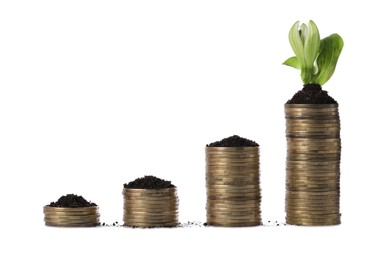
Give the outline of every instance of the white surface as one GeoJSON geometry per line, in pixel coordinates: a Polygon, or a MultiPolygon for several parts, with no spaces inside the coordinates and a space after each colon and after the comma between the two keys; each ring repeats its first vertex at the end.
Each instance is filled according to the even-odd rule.
{"type": "Polygon", "coordinates": [[[275,259],[280,256],[293,259],[323,259],[359,256],[372,259],[388,259],[390,255],[384,240],[379,236],[390,231],[388,221],[389,210],[388,123],[388,67],[390,39],[387,26],[390,22],[386,1],[195,1],[0,1],[0,183],[1,259],[17,259],[29,257],[68,259],[85,257],[130,258],[147,253],[148,258],[174,255],[173,259],[186,259],[190,257],[214,256],[218,259],[244,257],[275,259]],[[67,193],[76,193],[99,204],[103,222],[122,221],[122,184],[148,173],[173,181],[179,188],[181,221],[205,221],[204,147],[208,143],[237,133],[261,144],[262,220],[284,221],[284,187],[286,146],[283,105],[301,86],[299,72],[280,64],[293,54],[286,37],[291,26],[296,20],[307,21],[311,18],[316,22],[323,37],[336,32],[344,38],[345,44],[336,72],[325,88],[339,102],[342,127],[342,175],[341,198],[342,226],[320,228],[288,227],[263,227],[236,229],[216,228],[196,228],[137,230],[120,228],[66,229],[44,227],[42,206],[67,193]]]}

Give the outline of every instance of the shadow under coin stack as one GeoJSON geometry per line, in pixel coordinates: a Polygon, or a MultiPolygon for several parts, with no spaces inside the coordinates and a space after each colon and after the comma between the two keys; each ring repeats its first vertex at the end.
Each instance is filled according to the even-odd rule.
{"type": "Polygon", "coordinates": [[[123,220],[125,226],[134,227],[172,227],[178,225],[178,201],[177,190],[175,186],[171,184],[171,182],[160,179],[153,176],[146,176],[142,178],[139,178],[134,181],[124,185],[123,193],[124,201],[124,213],[123,220]]]}
{"type": "Polygon", "coordinates": [[[207,210],[207,224],[214,226],[236,227],[245,226],[255,226],[261,224],[261,219],[260,202],[261,198],[260,191],[259,168],[259,148],[257,143],[238,136],[233,136],[211,144],[206,147],[206,166],[207,210]]]}
{"type": "Polygon", "coordinates": [[[87,202],[83,197],[71,194],[62,197],[56,202],[52,202],[51,204],[44,207],[44,221],[47,226],[70,227],[91,227],[100,225],[99,216],[100,218],[98,207],[93,203],[87,202]]]}
{"type": "Polygon", "coordinates": [[[285,108],[287,145],[288,149],[287,154],[286,177],[286,220],[287,224],[312,226],[329,225],[341,224],[340,218],[341,216],[339,208],[340,196],[340,159],[341,155],[340,122],[337,104],[286,104],[285,108]]]}

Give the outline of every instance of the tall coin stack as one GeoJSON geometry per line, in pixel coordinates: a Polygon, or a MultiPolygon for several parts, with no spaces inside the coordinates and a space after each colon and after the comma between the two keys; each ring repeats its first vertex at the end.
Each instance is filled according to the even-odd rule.
{"type": "Polygon", "coordinates": [[[255,147],[206,147],[206,167],[207,211],[207,224],[215,226],[237,227],[242,226],[255,226],[261,224],[260,200],[261,200],[260,190],[259,169],[259,146],[255,147]]]}
{"type": "Polygon", "coordinates": [[[100,217],[99,211],[97,206],[85,207],[81,207],[73,208],[44,206],[44,217],[45,215],[44,221],[47,226],[70,227],[90,227],[99,225],[100,223],[99,217],[100,217]]]}
{"type": "Polygon", "coordinates": [[[340,122],[337,104],[285,104],[287,151],[286,180],[286,223],[296,225],[318,226],[323,225],[336,225],[341,223],[340,218],[341,216],[339,207],[340,197],[340,159],[341,155],[340,122]]]}
{"type": "Polygon", "coordinates": [[[125,226],[136,227],[170,227],[178,225],[178,203],[177,188],[151,189],[143,189],[123,188],[124,206],[124,214],[123,218],[125,226]]]}

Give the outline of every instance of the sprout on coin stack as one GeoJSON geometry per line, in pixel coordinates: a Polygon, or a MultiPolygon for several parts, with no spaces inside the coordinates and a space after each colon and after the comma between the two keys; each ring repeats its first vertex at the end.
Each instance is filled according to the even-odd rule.
{"type": "Polygon", "coordinates": [[[90,227],[99,225],[99,216],[100,218],[98,207],[95,203],[89,202],[82,197],[77,195],[72,194],[68,194],[60,197],[57,202],[52,202],[44,207],[44,221],[47,226],[70,227],[90,227]]]}
{"type": "Polygon", "coordinates": [[[206,211],[207,209],[207,224],[214,226],[236,227],[245,226],[255,226],[261,224],[260,200],[259,155],[259,145],[255,142],[235,135],[213,143],[206,146],[206,178],[207,200],[206,211]]]}
{"type": "Polygon", "coordinates": [[[178,225],[178,204],[177,189],[171,182],[150,175],[139,178],[124,185],[123,193],[124,199],[124,213],[123,218],[124,222],[124,226],[133,227],[173,227],[178,225]]]}
{"type": "Polygon", "coordinates": [[[340,193],[340,160],[341,152],[340,129],[340,122],[337,102],[321,88],[331,77],[335,70],[338,59],[343,47],[343,40],[337,33],[321,39],[316,24],[311,21],[307,24],[296,22],[292,27],[289,33],[289,40],[295,56],[286,60],[284,64],[300,70],[304,88],[298,92],[285,105],[287,149],[286,182],[286,223],[296,225],[335,225],[341,223],[339,207],[340,193]]]}

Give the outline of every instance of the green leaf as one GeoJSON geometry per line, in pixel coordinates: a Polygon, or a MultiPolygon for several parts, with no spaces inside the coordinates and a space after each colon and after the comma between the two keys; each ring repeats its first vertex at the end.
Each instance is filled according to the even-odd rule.
{"type": "Polygon", "coordinates": [[[320,52],[317,59],[318,72],[315,79],[315,83],[322,85],[326,83],[332,76],[335,70],[337,62],[343,48],[344,43],[341,37],[337,34],[333,34],[321,40],[320,48],[320,52]]]}
{"type": "Polygon", "coordinates": [[[296,56],[296,57],[301,65],[301,66],[305,66],[304,49],[303,42],[301,38],[301,32],[299,26],[299,21],[297,21],[291,28],[289,32],[289,38],[290,44],[296,56]]]}
{"type": "Polygon", "coordinates": [[[295,57],[292,57],[286,60],[283,64],[289,66],[294,67],[292,68],[300,69],[300,64],[297,58],[298,57],[293,56],[295,57]]]}
{"type": "Polygon", "coordinates": [[[313,21],[310,20],[308,26],[305,26],[306,33],[306,37],[302,40],[304,40],[304,52],[306,63],[307,66],[311,68],[314,67],[314,64],[317,57],[319,53],[320,47],[320,35],[318,29],[316,25],[313,21]]]}

